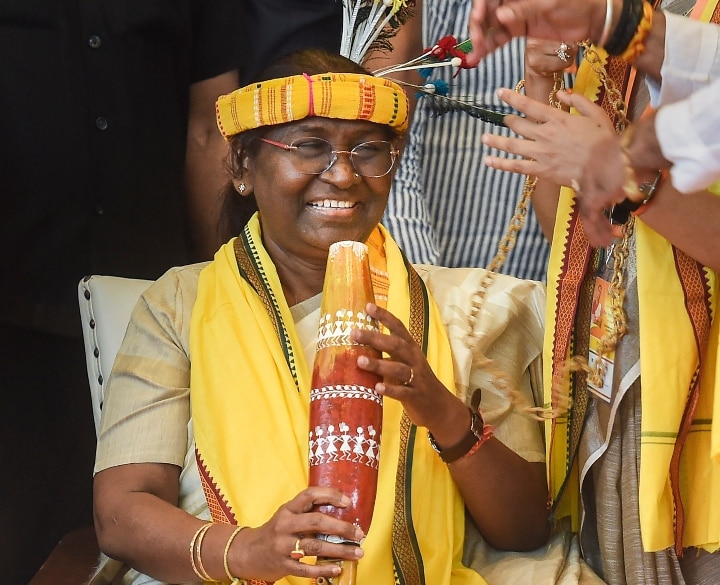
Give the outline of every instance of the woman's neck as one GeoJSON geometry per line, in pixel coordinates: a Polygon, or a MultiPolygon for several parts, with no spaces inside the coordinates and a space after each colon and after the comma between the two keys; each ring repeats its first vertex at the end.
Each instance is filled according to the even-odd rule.
{"type": "Polygon", "coordinates": [[[275,261],[276,268],[288,305],[293,306],[322,292],[323,288],[326,268],[326,263],[319,265],[296,259],[288,262],[286,257],[275,261]]]}

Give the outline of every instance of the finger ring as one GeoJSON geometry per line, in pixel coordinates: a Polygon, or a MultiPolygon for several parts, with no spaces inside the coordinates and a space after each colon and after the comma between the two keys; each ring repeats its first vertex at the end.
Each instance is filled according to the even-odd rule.
{"type": "Polygon", "coordinates": [[[300,546],[301,539],[299,537],[295,543],[295,547],[290,553],[290,557],[295,560],[299,560],[305,556],[304,550],[300,546]]]}
{"type": "Polygon", "coordinates": [[[569,47],[563,40],[559,47],[555,52],[558,57],[564,62],[568,62],[570,58],[570,55],[568,51],[569,47]]]}
{"type": "Polygon", "coordinates": [[[414,376],[414,372],[412,368],[410,368],[410,375],[409,379],[402,385],[408,386],[412,383],[414,376]]]}

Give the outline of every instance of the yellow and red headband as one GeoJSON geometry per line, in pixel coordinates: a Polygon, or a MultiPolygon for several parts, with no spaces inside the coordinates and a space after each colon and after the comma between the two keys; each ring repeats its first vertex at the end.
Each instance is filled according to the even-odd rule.
{"type": "Polygon", "coordinates": [[[245,131],[263,126],[281,124],[314,116],[350,120],[364,120],[390,126],[402,132],[408,127],[408,100],[404,91],[396,82],[366,74],[342,73],[326,73],[313,75],[304,74],[254,83],[219,97],[216,103],[217,122],[221,133],[226,139],[245,131]]]}

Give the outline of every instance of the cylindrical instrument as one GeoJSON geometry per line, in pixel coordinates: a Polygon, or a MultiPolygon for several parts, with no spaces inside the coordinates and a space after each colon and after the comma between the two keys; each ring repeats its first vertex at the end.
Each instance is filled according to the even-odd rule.
{"type": "MultiPolygon", "coordinates": [[[[310,398],[309,452],[309,485],[334,487],[352,499],[349,507],[343,509],[327,506],[320,507],[321,511],[360,526],[366,535],[370,527],[376,497],[382,423],[382,399],[373,389],[382,377],[358,368],[357,359],[362,355],[378,358],[381,354],[373,348],[355,343],[350,338],[351,329],[378,329],[378,323],[366,313],[367,302],[375,302],[371,280],[367,246],[359,242],[346,241],[335,243],[330,247],[324,284],[316,354],[314,365],[310,398]]],[[[355,581],[356,562],[318,558],[318,562],[338,562],[343,568],[343,574],[329,582],[339,585],[352,585],[355,581]]],[[[315,535],[319,538],[334,542],[345,542],[332,535],[315,535]]]]}

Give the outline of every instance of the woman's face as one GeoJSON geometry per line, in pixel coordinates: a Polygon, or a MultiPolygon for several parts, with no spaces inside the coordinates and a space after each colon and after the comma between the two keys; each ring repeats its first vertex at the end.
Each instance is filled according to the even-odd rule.
{"type": "MultiPolygon", "coordinates": [[[[298,170],[297,153],[262,142],[256,156],[246,159],[243,177],[252,187],[260,213],[264,242],[271,255],[278,252],[310,261],[326,262],[328,248],[332,243],[343,240],[365,241],[383,215],[387,201],[393,172],[377,178],[357,176],[348,155],[340,153],[331,168],[318,175],[304,174],[298,170]]],[[[265,135],[266,139],[286,144],[305,138],[315,137],[328,141],[334,150],[348,151],[362,143],[375,140],[388,140],[388,128],[371,122],[338,120],[323,118],[309,118],[272,129],[265,135]]]]}

